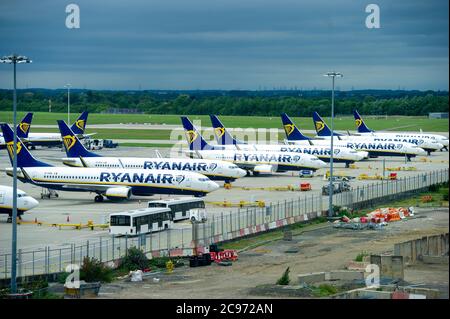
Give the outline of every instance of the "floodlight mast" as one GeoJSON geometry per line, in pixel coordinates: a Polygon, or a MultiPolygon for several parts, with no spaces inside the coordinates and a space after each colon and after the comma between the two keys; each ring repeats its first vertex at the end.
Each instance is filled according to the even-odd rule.
{"type": "Polygon", "coordinates": [[[327,72],[324,76],[332,78],[332,90],[331,113],[331,134],[330,138],[331,142],[330,153],[330,164],[329,197],[329,205],[328,216],[329,218],[333,217],[334,213],[333,206],[333,164],[334,149],[333,145],[334,139],[334,103],[335,77],[344,77],[341,73],[332,71],[334,72],[327,72]]]}
{"type": "Polygon", "coordinates": [[[14,54],[7,56],[0,57],[0,63],[13,64],[13,117],[13,147],[8,149],[13,152],[13,199],[12,224],[12,242],[11,265],[11,274],[10,293],[13,294],[17,293],[17,107],[16,84],[16,64],[25,63],[32,63],[32,60],[24,56],[14,54]]]}

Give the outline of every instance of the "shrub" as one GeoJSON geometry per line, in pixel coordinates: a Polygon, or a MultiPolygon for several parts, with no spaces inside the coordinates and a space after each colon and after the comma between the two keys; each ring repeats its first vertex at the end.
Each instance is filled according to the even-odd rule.
{"type": "Polygon", "coordinates": [[[369,253],[365,251],[363,251],[357,255],[354,260],[354,261],[358,262],[362,262],[364,258],[364,257],[369,256],[369,253]]]}
{"type": "Polygon", "coordinates": [[[289,274],[290,270],[289,266],[278,280],[277,283],[277,285],[289,285],[290,281],[289,274]]]}
{"type": "Polygon", "coordinates": [[[337,288],[329,284],[321,284],[320,286],[313,291],[313,295],[320,297],[323,297],[332,295],[337,293],[337,288]]]}
{"type": "Polygon", "coordinates": [[[128,249],[127,254],[126,256],[122,258],[120,264],[120,268],[125,269],[129,271],[140,270],[142,270],[149,267],[149,260],[146,256],[143,251],[135,247],[132,247],[128,249]]]}
{"type": "Polygon", "coordinates": [[[80,279],[89,282],[95,282],[99,281],[104,282],[111,282],[113,278],[113,270],[105,265],[101,262],[95,258],[84,257],[82,266],[80,270],[80,279]]]}

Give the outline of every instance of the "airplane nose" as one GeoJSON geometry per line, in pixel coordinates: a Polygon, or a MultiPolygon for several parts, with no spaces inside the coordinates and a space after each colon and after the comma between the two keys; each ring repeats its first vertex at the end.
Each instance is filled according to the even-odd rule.
{"type": "Polygon", "coordinates": [[[211,181],[209,182],[208,183],[208,188],[209,192],[215,191],[221,187],[216,183],[212,181],[211,181]]]}
{"type": "Polygon", "coordinates": [[[417,151],[418,154],[416,155],[420,155],[423,156],[427,155],[427,152],[421,148],[418,148],[417,151]]]}
{"type": "Polygon", "coordinates": [[[239,168],[237,171],[238,178],[240,178],[246,176],[246,171],[242,169],[239,168]]]}
{"type": "Polygon", "coordinates": [[[37,207],[39,204],[39,202],[35,199],[32,197],[27,197],[28,209],[31,209],[37,207]]]}
{"type": "Polygon", "coordinates": [[[362,159],[368,158],[369,157],[369,153],[366,151],[359,151],[358,153],[361,157],[362,155],[362,159]]]}
{"type": "Polygon", "coordinates": [[[434,144],[437,148],[437,150],[439,150],[443,148],[444,146],[445,145],[439,142],[435,144],[434,144]]]}
{"type": "Polygon", "coordinates": [[[318,162],[317,160],[318,168],[324,168],[328,166],[329,165],[325,162],[321,160],[319,160],[318,162]]]}
{"type": "Polygon", "coordinates": [[[439,143],[443,144],[443,145],[448,147],[449,145],[449,139],[445,139],[447,140],[440,140],[439,143]]]}

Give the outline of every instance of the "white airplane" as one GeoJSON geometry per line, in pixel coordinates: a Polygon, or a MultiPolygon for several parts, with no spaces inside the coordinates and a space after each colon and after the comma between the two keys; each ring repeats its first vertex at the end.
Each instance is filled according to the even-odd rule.
{"type": "MultiPolygon", "coordinates": [[[[360,151],[364,151],[368,153],[369,157],[386,156],[400,156],[405,157],[409,160],[413,157],[420,155],[426,155],[426,152],[421,148],[416,145],[409,143],[397,142],[375,141],[370,138],[354,137],[354,139],[348,140],[342,140],[340,135],[333,139],[333,145],[339,147],[345,147],[360,151]]],[[[312,139],[302,134],[286,114],[285,113],[282,117],[283,124],[287,138],[287,143],[295,145],[298,144],[303,146],[306,141],[315,145],[325,145],[330,146],[331,141],[330,137],[331,131],[323,121],[315,126],[318,133],[323,130],[328,131],[330,135],[326,135],[327,139],[312,139]]]]}
{"type": "Polygon", "coordinates": [[[126,169],[130,168],[149,169],[174,170],[188,171],[200,173],[206,176],[212,180],[222,180],[228,183],[246,175],[246,171],[240,169],[237,165],[223,161],[202,159],[180,158],[164,158],[160,157],[152,158],[124,157],[104,157],[92,152],[88,151],[71,130],[64,121],[59,120],[58,124],[66,153],[68,157],[63,159],[63,163],[68,166],[77,167],[117,168],[122,168],[126,169]]]}
{"type": "MultiPolygon", "coordinates": [[[[61,134],[57,133],[35,133],[29,132],[31,125],[33,113],[28,113],[22,120],[17,127],[17,135],[26,146],[30,149],[35,149],[36,146],[43,146],[50,147],[55,146],[60,147],[62,144],[61,134]]],[[[84,111],[77,119],[71,127],[72,131],[81,139],[94,135],[95,133],[88,134],[84,134],[85,129],[88,117],[88,112],[84,111]]],[[[0,137],[0,148],[5,148],[5,142],[3,137],[0,137]]]]}
{"type": "MultiPolygon", "coordinates": [[[[357,142],[367,142],[367,140],[378,142],[388,142],[405,143],[411,145],[415,145],[425,150],[429,155],[431,151],[435,151],[440,149],[444,146],[434,141],[414,138],[383,138],[380,136],[370,135],[372,136],[347,135],[339,134],[341,133],[334,132],[333,136],[335,137],[334,139],[357,142]]],[[[326,139],[330,139],[331,135],[331,131],[328,127],[324,121],[317,112],[313,112],[313,120],[316,130],[318,138],[326,139]]]]}
{"type": "MultiPolygon", "coordinates": [[[[105,197],[111,200],[129,199],[131,195],[148,196],[155,194],[175,194],[201,196],[218,189],[220,186],[202,174],[192,172],[142,169],[130,169],[116,168],[112,169],[55,167],[35,159],[20,140],[17,144],[17,155],[18,179],[25,183],[30,183],[45,188],[65,191],[86,192],[93,192],[97,194],[94,201],[101,202],[105,197]]],[[[11,162],[13,157],[13,133],[8,124],[1,124],[11,162]]],[[[4,169],[8,175],[12,176],[12,168],[4,169]]]]}
{"type": "MultiPolygon", "coordinates": [[[[8,222],[12,221],[11,220],[13,207],[13,189],[12,187],[0,185],[0,214],[9,214],[8,222]]],[[[26,211],[30,210],[37,206],[38,206],[39,202],[31,196],[27,195],[24,191],[17,189],[17,215],[20,219],[22,214],[26,211]]]]}
{"type": "Polygon", "coordinates": [[[368,128],[368,127],[364,122],[357,110],[354,110],[354,116],[357,129],[359,136],[370,137],[389,140],[398,141],[407,141],[416,144],[420,147],[426,150],[429,154],[434,151],[439,150],[444,148],[448,150],[449,142],[449,138],[445,136],[436,134],[417,133],[395,132],[377,132],[368,128]],[[429,142],[431,146],[428,145],[429,142]]]}
{"type": "Polygon", "coordinates": [[[270,174],[275,172],[296,171],[305,169],[314,170],[326,167],[326,163],[314,156],[307,154],[303,154],[287,152],[248,151],[239,150],[235,148],[233,149],[227,149],[223,146],[214,146],[210,145],[206,142],[187,117],[181,116],[190,150],[189,153],[191,155],[195,154],[202,158],[229,161],[246,170],[256,176],[261,173],[270,174]]]}
{"type": "MultiPolygon", "coordinates": [[[[227,149],[236,149],[248,151],[266,151],[283,152],[300,153],[313,155],[326,162],[330,162],[331,154],[331,149],[326,145],[313,145],[309,143],[302,145],[287,145],[265,144],[248,144],[235,139],[227,130],[218,118],[214,115],[210,115],[211,121],[213,126],[216,139],[219,145],[223,146],[227,149]]],[[[338,146],[333,148],[333,162],[341,163],[345,163],[347,168],[350,164],[363,159],[368,156],[367,152],[361,152],[345,147],[338,146]]]]}

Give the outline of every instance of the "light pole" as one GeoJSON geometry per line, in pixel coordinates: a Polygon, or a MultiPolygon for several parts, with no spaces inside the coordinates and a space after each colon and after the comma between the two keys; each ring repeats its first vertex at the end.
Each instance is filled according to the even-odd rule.
{"type": "Polygon", "coordinates": [[[331,135],[330,140],[331,138],[330,157],[330,170],[329,193],[329,204],[328,217],[331,217],[330,218],[334,215],[333,204],[333,162],[334,150],[333,146],[334,138],[334,96],[335,78],[338,77],[344,77],[341,73],[332,71],[334,72],[329,72],[324,75],[324,76],[331,77],[332,79],[332,92],[331,115],[331,135]]]}
{"type": "Polygon", "coordinates": [[[24,56],[19,56],[13,53],[13,55],[1,57],[0,59],[0,63],[4,63],[13,64],[13,75],[14,73],[13,82],[14,87],[13,94],[13,130],[14,134],[13,141],[13,199],[12,226],[12,242],[11,265],[11,293],[13,294],[17,292],[17,284],[16,280],[17,272],[17,123],[17,116],[16,112],[17,107],[16,88],[16,64],[21,63],[31,63],[31,60],[24,56]]]}
{"type": "Polygon", "coordinates": [[[70,90],[71,84],[67,84],[63,87],[67,88],[68,91],[67,95],[68,93],[67,97],[68,96],[67,102],[68,116],[67,124],[70,125],[70,90]]]}

